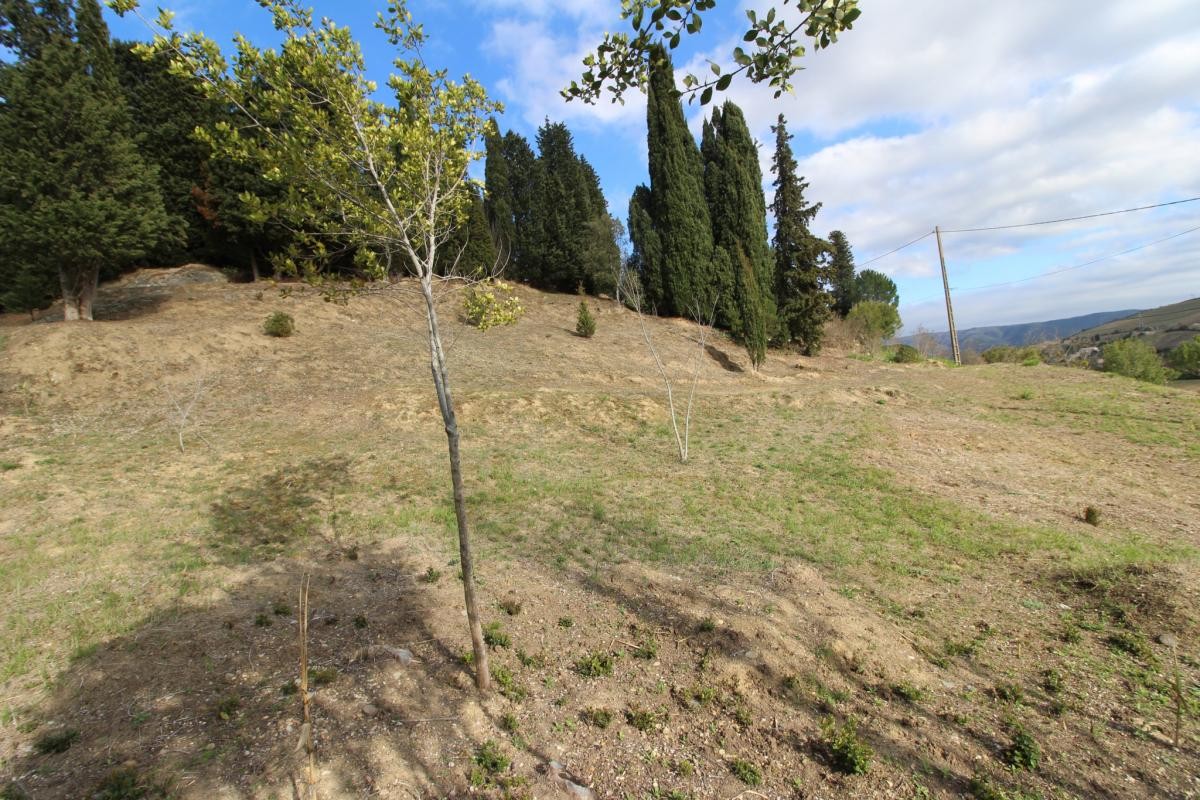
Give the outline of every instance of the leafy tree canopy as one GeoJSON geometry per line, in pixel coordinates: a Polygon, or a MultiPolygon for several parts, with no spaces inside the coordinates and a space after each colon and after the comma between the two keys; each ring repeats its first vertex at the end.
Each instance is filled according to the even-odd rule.
{"type": "Polygon", "coordinates": [[[893,280],[883,273],[866,268],[855,277],[854,302],[872,301],[890,304],[894,307],[898,307],[899,300],[897,287],[893,280]]]}

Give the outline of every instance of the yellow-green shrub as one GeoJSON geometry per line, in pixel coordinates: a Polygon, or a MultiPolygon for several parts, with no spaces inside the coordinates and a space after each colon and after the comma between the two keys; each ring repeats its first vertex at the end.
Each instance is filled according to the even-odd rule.
{"type": "Polygon", "coordinates": [[[515,294],[512,286],[502,281],[489,280],[469,287],[465,295],[464,308],[468,322],[483,331],[493,327],[515,324],[524,313],[524,308],[515,294]]]}

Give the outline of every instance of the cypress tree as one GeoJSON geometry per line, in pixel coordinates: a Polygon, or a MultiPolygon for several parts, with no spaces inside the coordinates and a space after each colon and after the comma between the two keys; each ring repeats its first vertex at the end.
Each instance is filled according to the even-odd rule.
{"type": "Polygon", "coordinates": [[[497,252],[490,233],[482,196],[477,189],[472,189],[464,216],[455,227],[450,237],[439,249],[436,264],[438,274],[444,275],[452,273],[474,277],[482,277],[490,273],[496,261],[497,252]]]}
{"type": "Polygon", "coordinates": [[[809,205],[803,196],[808,184],[797,173],[797,164],[790,146],[791,135],[786,131],[786,121],[781,113],[772,129],[776,136],[776,148],[773,161],[775,195],[771,208],[777,221],[773,244],[775,255],[775,291],[782,339],[797,345],[804,354],[812,355],[819,351],[825,322],[829,315],[829,297],[824,288],[824,270],[821,260],[828,246],[810,232],[809,225],[819,210],[821,203],[809,205]]]}
{"type": "Polygon", "coordinates": [[[511,260],[516,237],[516,232],[513,207],[513,189],[510,182],[509,165],[504,146],[504,141],[493,119],[485,140],[485,184],[486,190],[485,207],[487,218],[497,249],[511,260]]]}
{"type": "Polygon", "coordinates": [[[539,260],[537,204],[540,164],[526,138],[510,130],[505,134],[502,144],[502,153],[507,167],[512,213],[513,227],[510,257],[511,273],[517,279],[527,281],[534,280],[539,260]]]}
{"type": "Polygon", "coordinates": [[[628,227],[632,250],[629,267],[638,278],[642,294],[642,301],[648,310],[661,308],[664,302],[665,292],[662,269],[661,243],[652,216],[652,201],[650,189],[643,184],[635,188],[630,200],[628,210],[628,227]]]}
{"type": "Polygon", "coordinates": [[[856,293],[855,268],[852,251],[845,234],[841,231],[834,230],[829,235],[829,241],[832,248],[832,260],[830,264],[830,278],[833,300],[833,308],[841,317],[845,317],[856,302],[856,293]]]}
{"type": "Polygon", "coordinates": [[[743,329],[740,309],[749,301],[757,304],[755,325],[762,324],[768,332],[773,328],[772,321],[775,315],[773,291],[774,267],[768,242],[765,201],[757,149],[740,108],[727,101],[722,107],[714,109],[710,120],[705,123],[702,147],[706,196],[711,217],[714,245],[731,254],[742,254],[728,259],[724,266],[714,257],[713,278],[721,295],[718,324],[730,328],[735,336],[759,335],[759,331],[750,332],[743,329]],[[738,286],[749,287],[748,282],[737,278],[741,257],[745,257],[755,274],[756,300],[752,301],[737,296],[738,286]]]}
{"type": "MultiPolygon", "coordinates": [[[[91,319],[93,300],[101,269],[128,265],[156,242],[167,222],[155,172],[137,153],[124,100],[117,84],[108,35],[96,0],[79,0],[74,31],[34,13],[25,17],[32,32],[15,32],[15,38],[38,42],[34,56],[20,50],[18,64],[4,70],[5,103],[0,118],[0,241],[5,242],[3,272],[8,275],[38,274],[45,281],[56,275],[63,295],[65,319],[91,319]]],[[[37,282],[37,278],[27,275],[21,280],[37,282]]]]}
{"type": "MultiPolygon", "coordinates": [[[[735,288],[739,303],[739,311],[742,322],[741,338],[749,356],[752,368],[756,371],[765,360],[768,341],[766,312],[768,307],[765,289],[760,283],[758,272],[743,250],[739,247],[736,251],[735,288]]],[[[719,248],[719,252],[725,252],[719,248]]]]}
{"type": "Polygon", "coordinates": [[[647,115],[650,186],[650,215],[659,240],[659,266],[662,284],[659,312],[667,314],[688,314],[698,308],[703,313],[712,306],[717,290],[712,271],[713,245],[711,224],[704,193],[703,163],[696,143],[687,127],[670,57],[660,45],[650,50],[647,115]]]}

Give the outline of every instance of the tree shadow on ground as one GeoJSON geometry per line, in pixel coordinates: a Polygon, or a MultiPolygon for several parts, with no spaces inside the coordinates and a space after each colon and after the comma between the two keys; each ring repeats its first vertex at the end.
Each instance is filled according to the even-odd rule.
{"type": "Polygon", "coordinates": [[[337,493],[351,486],[351,460],[344,456],[308,459],[294,466],[274,471],[250,483],[231,487],[210,508],[211,524],[217,550],[225,560],[242,563],[276,557],[296,545],[319,535],[337,537],[337,493]]]}
{"type": "Polygon", "coordinates": [[[710,344],[705,344],[705,352],[724,369],[730,372],[740,373],[745,371],[742,367],[731,359],[725,352],[710,344]]]}
{"type": "Polygon", "coordinates": [[[315,563],[281,560],[255,568],[236,586],[205,603],[158,611],[133,633],[109,642],[65,671],[52,697],[39,708],[39,723],[28,741],[46,741],[46,734],[68,732],[70,740],[62,752],[41,753],[28,745],[10,764],[5,798],[152,797],[223,798],[291,797],[293,779],[303,785],[302,757],[296,752],[300,734],[300,702],[296,687],[298,655],[297,594],[304,574],[311,575],[309,648],[320,797],[424,797],[435,786],[439,797],[466,793],[466,757],[455,766],[446,763],[444,752],[473,753],[487,724],[454,649],[437,637],[457,614],[446,607],[457,591],[453,581],[423,582],[428,560],[368,549],[352,562],[331,552],[315,563]]]}

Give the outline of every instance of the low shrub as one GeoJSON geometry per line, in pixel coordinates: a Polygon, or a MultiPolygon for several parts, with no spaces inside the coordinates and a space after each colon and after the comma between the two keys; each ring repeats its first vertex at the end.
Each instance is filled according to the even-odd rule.
{"type": "Polygon", "coordinates": [[[1167,370],[1154,347],[1144,339],[1126,339],[1106,344],[1101,351],[1104,371],[1109,372],[1155,384],[1164,384],[1174,374],[1167,370]]]}
{"type": "Polygon", "coordinates": [[[762,775],[760,769],[753,764],[744,760],[738,759],[730,762],[730,771],[740,780],[744,783],[750,786],[759,786],[762,782],[762,775]]]}
{"type": "Polygon", "coordinates": [[[1040,748],[1032,736],[1021,725],[1012,725],[1012,741],[1003,753],[1004,761],[1010,766],[1015,769],[1035,770],[1039,766],[1041,755],[1040,748]]]}
{"type": "Polygon", "coordinates": [[[915,347],[905,344],[900,344],[893,350],[891,360],[896,363],[919,363],[925,360],[920,352],[915,347]]]}
{"type": "Polygon", "coordinates": [[[1196,336],[1192,341],[1182,343],[1169,353],[1167,359],[1169,366],[1186,378],[1200,378],[1200,336],[1196,336]]]}
{"type": "Polygon", "coordinates": [[[575,671],[583,677],[605,677],[610,676],[614,673],[615,659],[612,653],[596,652],[583,657],[575,662],[575,671]]]}
{"type": "Polygon", "coordinates": [[[857,735],[857,722],[852,718],[847,720],[839,727],[831,716],[821,722],[822,740],[834,768],[843,773],[855,775],[864,774],[868,771],[874,751],[857,735]]]}
{"type": "Polygon", "coordinates": [[[464,310],[468,322],[482,331],[495,327],[515,324],[523,316],[524,308],[515,294],[512,286],[502,281],[486,281],[467,288],[464,301],[464,310]]]}
{"type": "Polygon", "coordinates": [[[285,312],[277,311],[272,314],[264,321],[263,326],[264,333],[269,336],[283,338],[289,337],[295,332],[295,327],[294,318],[285,312]]]}
{"type": "Polygon", "coordinates": [[[1003,345],[987,349],[981,355],[984,362],[989,364],[1002,363],[1013,363],[1035,365],[1042,362],[1041,356],[1037,348],[1031,346],[1019,347],[1003,345]]]}

